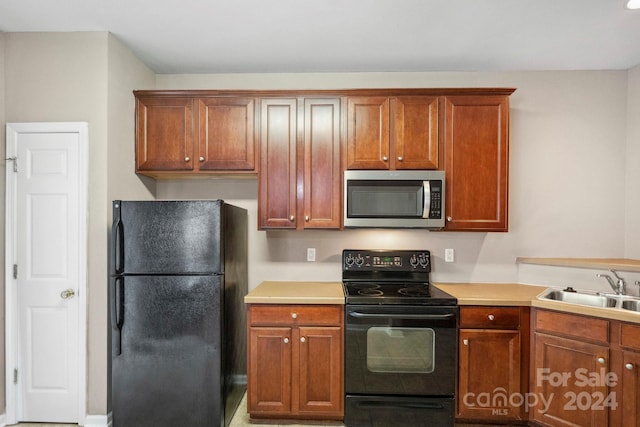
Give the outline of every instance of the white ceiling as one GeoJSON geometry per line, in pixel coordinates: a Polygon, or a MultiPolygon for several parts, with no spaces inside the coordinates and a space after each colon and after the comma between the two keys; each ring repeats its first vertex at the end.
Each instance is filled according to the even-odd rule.
{"type": "Polygon", "coordinates": [[[624,8],[626,0],[0,0],[0,31],[11,32],[109,31],[126,45],[156,73],[323,72],[390,71],[478,71],[628,69],[640,63],[640,10],[630,11],[624,8]]]}

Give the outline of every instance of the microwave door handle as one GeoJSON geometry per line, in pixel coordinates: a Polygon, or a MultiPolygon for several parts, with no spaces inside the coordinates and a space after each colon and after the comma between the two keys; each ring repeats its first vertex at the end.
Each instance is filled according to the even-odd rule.
{"type": "Polygon", "coordinates": [[[425,218],[429,218],[430,211],[431,205],[431,196],[430,181],[426,180],[424,181],[423,182],[423,212],[422,217],[425,218]]]}

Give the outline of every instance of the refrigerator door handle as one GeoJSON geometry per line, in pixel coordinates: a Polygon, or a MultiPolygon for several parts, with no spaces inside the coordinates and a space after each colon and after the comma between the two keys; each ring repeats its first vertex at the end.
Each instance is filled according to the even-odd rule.
{"type": "Polygon", "coordinates": [[[124,230],[123,224],[119,217],[115,221],[113,228],[114,255],[114,261],[115,273],[119,274],[123,273],[124,269],[124,230]]]}
{"type": "Polygon", "coordinates": [[[124,277],[115,277],[114,296],[113,311],[112,316],[114,322],[117,329],[117,347],[115,351],[118,356],[122,353],[122,336],[121,332],[124,322],[124,277]]]}

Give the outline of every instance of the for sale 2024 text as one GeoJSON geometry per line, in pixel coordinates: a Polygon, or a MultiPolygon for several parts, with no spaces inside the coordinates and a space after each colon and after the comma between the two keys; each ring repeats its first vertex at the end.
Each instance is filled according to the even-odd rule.
{"type": "MultiPolygon", "coordinates": [[[[618,380],[617,374],[608,372],[603,368],[596,372],[590,371],[585,368],[579,368],[572,372],[551,372],[549,368],[538,368],[536,372],[536,385],[541,388],[545,383],[555,388],[571,386],[573,390],[562,393],[565,402],[563,406],[563,410],[582,410],[589,411],[611,409],[616,409],[618,405],[615,392],[591,391],[595,387],[616,387],[618,380]]],[[[493,392],[477,393],[466,393],[463,397],[464,404],[468,407],[492,408],[494,415],[508,415],[510,407],[524,407],[526,412],[534,408],[541,413],[547,413],[556,395],[552,392],[547,394],[525,393],[517,393],[507,394],[505,388],[498,387],[493,392]]]]}

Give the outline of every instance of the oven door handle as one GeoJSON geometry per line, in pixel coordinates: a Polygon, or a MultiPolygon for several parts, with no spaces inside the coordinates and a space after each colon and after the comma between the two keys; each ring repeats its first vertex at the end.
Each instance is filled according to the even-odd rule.
{"type": "Polygon", "coordinates": [[[396,408],[419,409],[444,409],[443,405],[437,403],[419,402],[396,402],[374,401],[369,402],[365,401],[366,402],[358,402],[357,406],[364,409],[371,408],[396,408]]]}
{"type": "Polygon", "coordinates": [[[456,315],[453,313],[437,315],[421,314],[393,314],[365,313],[354,311],[348,313],[349,316],[357,318],[374,318],[397,319],[405,319],[432,320],[441,320],[454,318],[456,315]]]}

